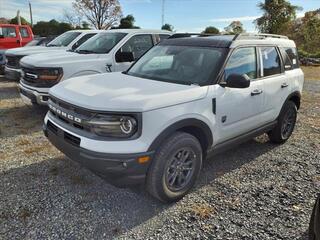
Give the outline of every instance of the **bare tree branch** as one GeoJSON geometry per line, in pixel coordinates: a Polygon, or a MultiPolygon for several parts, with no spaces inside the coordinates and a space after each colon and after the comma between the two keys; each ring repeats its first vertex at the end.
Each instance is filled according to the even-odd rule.
{"type": "Polygon", "coordinates": [[[86,17],[89,22],[97,29],[108,29],[118,23],[122,15],[122,12],[120,4],[118,0],[74,0],[73,5],[74,9],[80,14],[86,17]]]}

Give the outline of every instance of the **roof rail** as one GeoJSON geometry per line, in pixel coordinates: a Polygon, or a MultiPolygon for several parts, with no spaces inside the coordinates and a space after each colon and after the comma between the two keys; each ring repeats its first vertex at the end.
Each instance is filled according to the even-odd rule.
{"type": "Polygon", "coordinates": [[[181,38],[190,37],[204,37],[213,36],[220,35],[218,34],[214,34],[198,33],[176,33],[172,35],[167,39],[181,38]]]}
{"type": "Polygon", "coordinates": [[[287,36],[272,34],[261,33],[257,34],[251,33],[241,33],[243,34],[238,34],[234,37],[233,41],[241,39],[258,39],[273,38],[284,39],[288,39],[288,37],[287,36]]]}

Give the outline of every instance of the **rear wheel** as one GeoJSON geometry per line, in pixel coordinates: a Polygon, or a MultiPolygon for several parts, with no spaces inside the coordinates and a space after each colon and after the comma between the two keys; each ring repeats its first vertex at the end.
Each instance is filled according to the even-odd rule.
{"type": "Polygon", "coordinates": [[[147,175],[147,191],[153,196],[164,202],[172,202],[180,199],[192,188],[195,183],[201,169],[202,161],[202,148],[197,138],[187,133],[177,132],[164,142],[157,151],[151,165],[147,175]]]}
{"type": "Polygon", "coordinates": [[[282,109],[278,119],[278,122],[276,126],[273,130],[268,133],[270,140],[275,143],[283,143],[288,140],[292,133],[294,129],[296,121],[297,115],[297,109],[296,104],[291,101],[287,101],[289,102],[286,102],[282,109]]]}

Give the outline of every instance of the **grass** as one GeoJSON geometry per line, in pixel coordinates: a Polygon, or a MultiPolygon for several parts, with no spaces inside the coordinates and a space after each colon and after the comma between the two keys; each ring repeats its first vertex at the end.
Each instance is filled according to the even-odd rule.
{"type": "Polygon", "coordinates": [[[303,66],[301,67],[305,75],[305,79],[308,80],[320,80],[320,66],[303,66]]]}

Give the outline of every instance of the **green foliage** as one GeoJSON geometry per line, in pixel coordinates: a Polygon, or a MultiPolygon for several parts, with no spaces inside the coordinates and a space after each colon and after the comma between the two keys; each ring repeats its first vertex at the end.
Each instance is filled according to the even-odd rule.
{"type": "Polygon", "coordinates": [[[219,28],[218,30],[217,28],[213,26],[209,26],[207,27],[206,28],[203,33],[208,34],[220,34],[219,28]]]}
{"type": "Polygon", "coordinates": [[[40,21],[36,23],[33,27],[33,31],[35,35],[46,36],[55,35],[59,35],[65,32],[73,29],[73,27],[68,23],[61,22],[61,23],[53,19],[48,22],[44,21],[40,21]]]}
{"type": "MultiPolygon", "coordinates": [[[[31,25],[26,19],[20,16],[21,24],[24,25],[31,25]]],[[[9,23],[12,24],[18,24],[18,19],[19,18],[15,17],[11,19],[9,23]]]]}
{"type": "Polygon", "coordinates": [[[281,34],[288,26],[292,20],[296,18],[296,10],[302,10],[302,8],[298,6],[292,5],[289,1],[285,0],[265,0],[265,3],[259,2],[258,7],[264,12],[263,16],[255,20],[256,25],[259,31],[263,33],[277,34],[281,34]]]}
{"type": "Polygon", "coordinates": [[[171,25],[167,23],[163,25],[161,29],[162,29],[162,30],[173,31],[174,27],[171,25]]]}
{"type": "Polygon", "coordinates": [[[135,17],[134,19],[133,15],[128,15],[125,17],[120,19],[120,24],[117,28],[116,26],[115,29],[137,29],[141,27],[135,26],[134,27],[135,17]]]}
{"type": "Polygon", "coordinates": [[[232,21],[234,22],[230,22],[232,23],[226,27],[225,28],[225,32],[226,30],[227,34],[239,34],[245,32],[244,27],[243,29],[243,24],[239,21],[232,21]]]}

